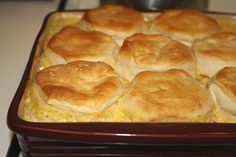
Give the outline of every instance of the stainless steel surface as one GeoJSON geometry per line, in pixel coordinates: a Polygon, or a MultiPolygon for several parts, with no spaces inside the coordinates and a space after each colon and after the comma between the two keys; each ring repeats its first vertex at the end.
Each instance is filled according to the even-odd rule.
{"type": "Polygon", "coordinates": [[[208,8],[208,0],[101,0],[100,4],[118,4],[123,5],[134,8],[140,10],[157,10],[164,9],[181,8],[188,8],[202,10],[207,10],[208,8]]]}

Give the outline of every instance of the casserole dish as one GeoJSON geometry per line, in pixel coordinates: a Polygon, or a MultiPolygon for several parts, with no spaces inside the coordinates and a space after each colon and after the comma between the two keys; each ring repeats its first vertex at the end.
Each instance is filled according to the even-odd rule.
{"type": "MultiPolygon", "coordinates": [[[[32,122],[26,121],[21,118],[24,107],[22,103],[26,94],[27,89],[29,85],[34,78],[35,71],[40,68],[39,61],[39,57],[42,51],[41,45],[49,39],[52,35],[49,28],[53,26],[57,31],[65,24],[71,24],[76,23],[77,18],[81,17],[84,12],[73,11],[68,12],[53,12],[46,17],[42,27],[36,39],[27,65],[19,87],[13,99],[8,112],[7,121],[9,128],[17,135],[23,155],[28,156],[52,155],[57,156],[71,156],[75,155],[86,156],[107,155],[120,156],[130,154],[138,156],[143,156],[147,155],[152,156],[164,154],[169,155],[169,151],[173,151],[181,154],[187,152],[185,147],[189,147],[187,153],[198,155],[204,154],[208,151],[221,154],[226,152],[230,155],[236,151],[236,125],[233,123],[197,123],[177,122],[147,123],[137,122],[133,123],[95,122],[83,122],[71,123],[73,122],[62,123],[32,122]]],[[[213,13],[207,13],[211,16],[215,17],[225,24],[229,20],[233,20],[235,16],[233,14],[213,13]]],[[[159,13],[144,13],[147,18],[154,16],[159,13]]]]}

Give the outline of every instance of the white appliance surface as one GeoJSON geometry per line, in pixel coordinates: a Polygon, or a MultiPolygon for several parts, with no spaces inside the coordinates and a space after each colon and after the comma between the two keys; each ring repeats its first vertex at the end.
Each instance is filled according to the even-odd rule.
{"type": "Polygon", "coordinates": [[[0,1],[0,114],[0,156],[4,156],[7,152],[8,148],[12,135],[7,126],[6,121],[6,117],[9,106],[18,86],[24,71],[33,43],[38,32],[40,28],[44,18],[48,13],[57,9],[58,5],[58,0],[53,0],[51,1],[0,1]]]}

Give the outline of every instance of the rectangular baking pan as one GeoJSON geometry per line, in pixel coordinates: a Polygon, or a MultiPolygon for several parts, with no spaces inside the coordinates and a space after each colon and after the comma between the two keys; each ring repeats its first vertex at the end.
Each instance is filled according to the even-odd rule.
{"type": "MultiPolygon", "coordinates": [[[[69,14],[79,13],[77,11],[69,12],[54,12],[49,14],[45,19],[41,29],[34,43],[31,54],[20,84],[9,108],[7,119],[8,126],[17,136],[24,156],[37,156],[41,154],[47,155],[66,156],[72,155],[90,156],[101,154],[105,155],[109,154],[114,156],[123,154],[135,154],[138,156],[146,156],[148,151],[150,156],[160,153],[168,154],[169,151],[175,151],[180,154],[184,152],[190,154],[212,152],[222,154],[226,152],[228,155],[236,153],[236,124],[232,123],[149,123],[122,123],[100,122],[57,123],[40,123],[28,122],[20,118],[18,114],[21,101],[25,91],[34,66],[36,66],[35,59],[41,52],[39,43],[42,38],[48,23],[53,16],[65,16],[69,14]],[[181,146],[188,147],[188,151],[187,151],[181,146]]],[[[210,15],[217,16],[221,18],[233,19],[234,14],[210,13],[210,15]]]]}

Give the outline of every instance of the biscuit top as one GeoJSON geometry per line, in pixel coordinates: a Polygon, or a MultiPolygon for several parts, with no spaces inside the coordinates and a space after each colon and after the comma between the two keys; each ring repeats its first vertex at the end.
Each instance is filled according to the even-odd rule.
{"type": "Polygon", "coordinates": [[[157,16],[154,22],[154,29],[159,32],[174,38],[177,39],[183,40],[192,41],[196,39],[202,38],[217,32],[220,31],[220,27],[216,20],[200,12],[192,10],[168,10],[163,12],[158,16],[157,16]]]}
{"type": "Polygon", "coordinates": [[[154,34],[156,35],[138,34],[133,35],[133,36],[126,38],[119,52],[119,57],[123,60],[130,63],[143,66],[170,64],[170,65],[187,63],[190,62],[194,62],[194,59],[191,50],[186,46],[177,41],[172,40],[162,35],[154,34]]]}
{"type": "Polygon", "coordinates": [[[99,30],[104,32],[110,32],[111,34],[122,33],[134,33],[138,30],[143,27],[144,21],[142,14],[137,11],[127,7],[110,5],[106,5],[93,9],[90,10],[85,13],[82,20],[84,20],[90,24],[95,27],[95,30],[99,30]]]}
{"type": "Polygon", "coordinates": [[[217,33],[203,39],[199,40],[196,41],[193,46],[193,50],[197,53],[203,55],[207,57],[211,57],[211,58],[223,60],[228,61],[235,61],[236,64],[236,34],[232,33],[227,33],[221,32],[223,33],[217,33]]]}
{"type": "Polygon", "coordinates": [[[111,105],[119,95],[121,90],[121,84],[119,79],[114,70],[108,65],[104,63],[100,62],[77,61],[62,65],[56,65],[42,70],[37,73],[36,78],[36,82],[46,96],[45,98],[47,103],[55,106],[78,111],[83,112],[98,112],[111,105]]]}
{"type": "Polygon", "coordinates": [[[213,105],[211,100],[209,99],[207,90],[197,81],[184,71],[180,70],[173,69],[168,71],[162,72],[157,72],[145,71],[137,74],[131,85],[127,100],[127,106],[131,106],[131,109],[135,107],[139,109],[132,112],[138,112],[137,115],[144,116],[150,116],[148,120],[160,120],[164,118],[170,117],[174,118],[185,118],[190,119],[199,118],[205,115],[209,112],[213,105]]]}
{"type": "Polygon", "coordinates": [[[224,68],[217,73],[214,79],[215,83],[221,87],[225,92],[226,93],[232,98],[234,98],[236,101],[236,67],[226,67],[224,68]]]}
{"type": "Polygon", "coordinates": [[[78,28],[70,26],[66,26],[49,41],[48,46],[49,48],[62,57],[68,62],[70,61],[83,60],[87,60],[103,58],[107,57],[112,56],[112,50],[113,52],[116,45],[116,44],[111,37],[103,33],[95,31],[89,31],[91,32],[84,31],[78,28]]]}

